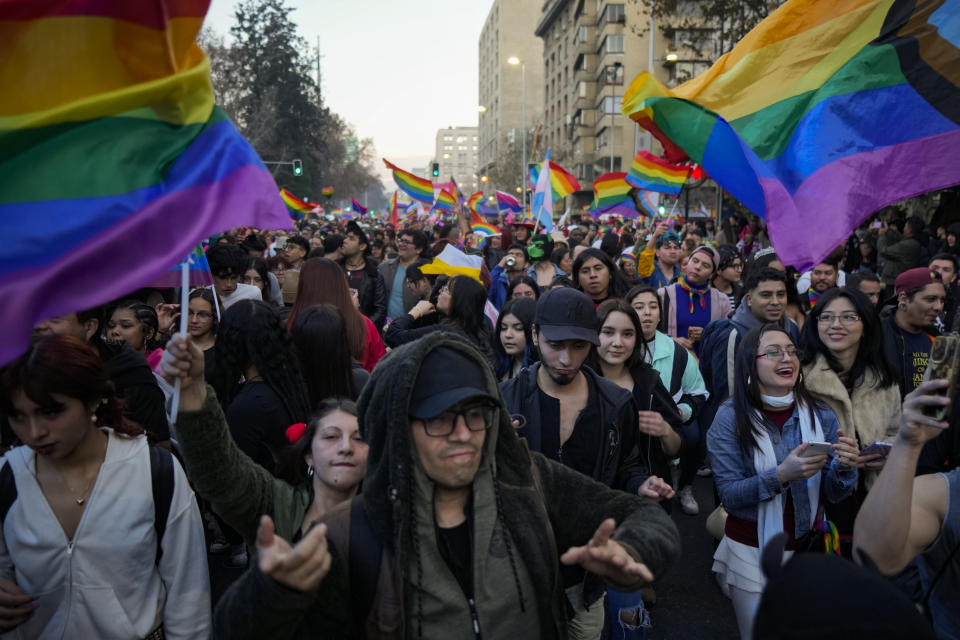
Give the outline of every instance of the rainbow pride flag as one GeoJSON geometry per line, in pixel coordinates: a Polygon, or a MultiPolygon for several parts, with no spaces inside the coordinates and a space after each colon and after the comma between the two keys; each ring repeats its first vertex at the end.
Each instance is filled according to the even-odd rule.
{"type": "Polygon", "coordinates": [[[56,2],[0,2],[0,33],[4,34],[0,68],[0,232],[5,248],[0,262],[0,293],[13,302],[0,309],[0,320],[6,335],[0,346],[0,365],[17,356],[25,348],[32,326],[47,318],[96,306],[154,282],[205,238],[240,225],[274,230],[291,226],[276,184],[256,154],[214,102],[208,59],[195,41],[208,6],[207,0],[125,2],[121,0],[60,0],[56,2]]]}
{"type": "Polygon", "coordinates": [[[441,190],[437,195],[432,207],[444,211],[453,211],[457,204],[456,200],[447,190],[441,190]]]}
{"type": "Polygon", "coordinates": [[[467,201],[467,207],[469,211],[477,216],[482,216],[482,207],[484,194],[481,192],[476,192],[470,196],[467,201]]]}
{"type": "Polygon", "coordinates": [[[291,218],[295,219],[299,219],[319,206],[318,204],[302,200],[284,188],[280,190],[281,198],[291,218]]]}
{"type": "Polygon", "coordinates": [[[642,150],[635,156],[630,169],[625,178],[628,183],[636,188],[657,191],[670,194],[679,194],[691,172],[691,167],[674,165],[646,151],[642,150]]]}
{"type": "MultiPolygon", "coordinates": [[[[555,162],[550,161],[550,182],[552,189],[552,196],[554,201],[561,200],[572,193],[580,190],[580,186],[575,177],[555,162]]],[[[543,162],[540,166],[535,165],[530,167],[530,174],[531,184],[535,186],[538,181],[539,175],[543,162]]]]}
{"type": "Polygon", "coordinates": [[[403,170],[383,158],[386,167],[392,171],[394,179],[398,187],[413,199],[428,203],[432,203],[434,199],[434,195],[433,186],[430,180],[418,177],[413,174],[403,170]]]}
{"type": "Polygon", "coordinates": [[[782,261],[803,270],[820,261],[870,214],[893,202],[960,183],[960,74],[960,0],[788,0],[704,73],[670,91],[646,73],[636,77],[624,96],[622,112],[681,148],[724,188],[754,212],[766,219],[772,241],[782,261]]]}
{"type": "Polygon", "coordinates": [[[631,200],[630,191],[633,187],[626,181],[627,174],[624,172],[612,172],[600,176],[594,180],[593,187],[595,196],[591,208],[594,209],[601,209],[622,203],[622,202],[631,200]]]}
{"type": "Polygon", "coordinates": [[[329,198],[333,196],[334,192],[334,187],[330,186],[329,186],[321,188],[321,192],[323,196],[329,198]]]}
{"type": "Polygon", "coordinates": [[[367,213],[368,209],[364,207],[354,199],[352,196],[351,199],[352,209],[356,212],[361,216],[365,215],[367,213]]]}
{"type": "Polygon", "coordinates": [[[484,222],[477,222],[475,223],[471,223],[471,230],[475,233],[487,237],[501,235],[501,231],[494,225],[484,222]]]}

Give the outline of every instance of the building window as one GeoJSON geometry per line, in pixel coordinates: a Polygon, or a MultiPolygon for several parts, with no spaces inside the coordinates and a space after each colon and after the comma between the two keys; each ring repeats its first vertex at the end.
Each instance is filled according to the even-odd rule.
{"type": "Polygon", "coordinates": [[[623,53],[624,49],[624,35],[610,35],[605,37],[601,46],[601,51],[606,54],[623,53]]]}
{"type": "Polygon", "coordinates": [[[619,112],[617,102],[618,98],[616,98],[609,96],[602,99],[597,108],[600,111],[604,114],[618,114],[619,112]]]}
{"type": "Polygon", "coordinates": [[[600,20],[601,23],[625,23],[625,10],[623,4],[607,4],[602,12],[600,20]]]}
{"type": "Polygon", "coordinates": [[[624,67],[620,64],[615,64],[611,65],[608,65],[603,68],[597,79],[600,86],[613,85],[622,85],[624,81],[624,67]]]}

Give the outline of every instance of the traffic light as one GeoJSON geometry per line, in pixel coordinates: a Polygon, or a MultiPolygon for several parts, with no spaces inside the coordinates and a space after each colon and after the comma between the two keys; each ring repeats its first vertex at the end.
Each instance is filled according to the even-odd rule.
{"type": "Polygon", "coordinates": [[[440,174],[439,167],[439,163],[435,162],[432,165],[432,173],[433,177],[438,177],[440,174]]]}
{"type": "Polygon", "coordinates": [[[294,176],[301,176],[303,173],[302,163],[300,159],[295,159],[292,161],[293,167],[293,172],[294,176]]]}

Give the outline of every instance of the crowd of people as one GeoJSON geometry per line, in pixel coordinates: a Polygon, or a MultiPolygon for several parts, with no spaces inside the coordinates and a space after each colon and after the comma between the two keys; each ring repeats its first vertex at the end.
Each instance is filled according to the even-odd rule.
{"type": "MultiPolygon", "coordinates": [[[[28,351],[0,371],[3,459],[0,469],[0,633],[19,638],[304,638],[311,637],[640,638],[649,626],[658,581],[683,557],[675,519],[710,511],[705,539],[716,539],[712,578],[731,602],[741,637],[791,637],[771,621],[806,600],[813,583],[789,581],[816,568],[815,581],[861,594],[836,634],[867,638],[905,628],[911,637],[960,638],[960,412],[937,415],[952,400],[945,380],[924,381],[935,336],[960,331],[960,222],[928,233],[921,219],[869,219],[824,260],[803,274],[780,262],[759,219],[615,221],[603,226],[585,216],[546,234],[529,221],[497,219],[498,236],[474,236],[463,216],[394,230],[382,220],[307,218],[290,231],[235,229],[210,239],[205,252],[214,284],[190,290],[184,309],[175,290],[142,289],[105,306],[50,318],[35,327],[28,351]],[[479,277],[437,267],[433,259],[449,246],[482,258],[479,277]],[[246,571],[212,604],[208,555],[246,571]],[[714,482],[714,502],[701,505],[692,491],[697,477],[714,482]]],[[[812,630],[827,614],[814,607],[801,618],[812,630]]],[[[696,605],[660,600],[658,607],[696,605]]]]}

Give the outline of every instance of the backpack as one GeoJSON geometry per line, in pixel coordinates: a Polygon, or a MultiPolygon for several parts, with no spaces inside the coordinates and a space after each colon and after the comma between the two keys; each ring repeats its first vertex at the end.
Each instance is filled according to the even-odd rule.
{"type": "MultiPolygon", "coordinates": [[[[154,505],[154,527],[156,534],[156,544],[155,565],[159,565],[162,554],[162,543],[173,497],[174,485],[174,470],[172,454],[168,451],[154,446],[149,446],[152,483],[152,490],[154,505]]],[[[0,526],[18,495],[14,474],[9,464],[4,464],[0,471],[0,526]]]]}

